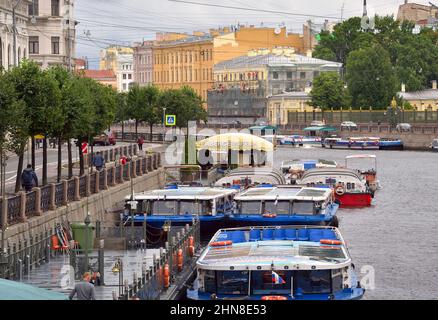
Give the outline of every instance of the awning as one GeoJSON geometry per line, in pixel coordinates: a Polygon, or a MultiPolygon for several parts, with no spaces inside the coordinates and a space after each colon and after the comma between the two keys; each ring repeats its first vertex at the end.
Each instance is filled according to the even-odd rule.
{"type": "Polygon", "coordinates": [[[232,150],[235,151],[244,151],[257,150],[266,152],[275,150],[272,143],[262,138],[258,137],[254,135],[241,133],[226,133],[228,134],[217,135],[203,140],[196,143],[197,150],[224,151],[232,150]]]}
{"type": "Polygon", "coordinates": [[[44,289],[39,288],[28,284],[2,279],[0,279],[0,300],[66,300],[68,299],[67,295],[60,293],[44,289]]]}
{"type": "Polygon", "coordinates": [[[309,127],[302,130],[305,131],[309,131],[326,132],[333,132],[338,130],[334,127],[326,126],[312,126],[314,127],[309,127]]]}

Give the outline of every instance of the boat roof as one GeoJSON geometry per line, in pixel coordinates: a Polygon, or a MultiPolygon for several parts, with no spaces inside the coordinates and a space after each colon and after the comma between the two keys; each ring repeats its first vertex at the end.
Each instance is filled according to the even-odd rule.
{"type": "Polygon", "coordinates": [[[251,188],[243,192],[234,198],[237,201],[260,201],[264,200],[268,201],[283,200],[324,201],[329,199],[332,193],[331,188],[314,188],[291,186],[278,186],[274,187],[259,187],[251,188]]]}
{"type": "Polygon", "coordinates": [[[306,160],[298,159],[294,159],[292,160],[286,160],[282,162],[281,167],[284,168],[292,165],[301,164],[317,164],[332,165],[337,166],[337,164],[335,161],[331,160],[320,159],[314,160],[306,160]]]}
{"type": "MultiPolygon", "coordinates": [[[[174,189],[163,189],[147,191],[140,193],[135,194],[134,197],[137,200],[201,200],[212,200],[226,196],[237,194],[237,190],[229,189],[216,188],[202,187],[179,187],[174,189]]],[[[125,200],[131,200],[131,195],[125,197],[125,200]]]]}
{"type": "Polygon", "coordinates": [[[347,168],[315,168],[309,170],[305,172],[302,178],[302,181],[308,178],[319,176],[324,176],[341,175],[353,177],[359,179],[357,180],[362,180],[362,178],[359,173],[356,170],[347,168]]]}
{"type": "Polygon", "coordinates": [[[352,155],[346,156],[346,159],[368,159],[366,158],[372,159],[376,159],[377,157],[376,155],[362,154],[358,154],[356,155],[352,155]]]}
{"type": "Polygon", "coordinates": [[[215,183],[215,186],[221,186],[228,183],[232,184],[234,180],[244,179],[248,178],[252,180],[252,183],[267,184],[265,183],[276,185],[287,184],[284,176],[279,170],[271,168],[242,168],[231,171],[226,177],[222,178],[215,183]]]}
{"type": "Polygon", "coordinates": [[[212,270],[296,270],[337,269],[345,267],[351,264],[351,259],[344,241],[338,229],[331,227],[295,226],[284,226],[274,227],[251,227],[219,230],[214,236],[202,254],[197,262],[197,267],[201,269],[212,270]],[[340,240],[342,244],[336,245],[320,244],[322,239],[340,240]],[[231,240],[233,244],[225,246],[213,247],[212,243],[231,240]],[[262,240],[267,234],[271,234],[270,239],[301,239],[299,240],[262,240]]]}

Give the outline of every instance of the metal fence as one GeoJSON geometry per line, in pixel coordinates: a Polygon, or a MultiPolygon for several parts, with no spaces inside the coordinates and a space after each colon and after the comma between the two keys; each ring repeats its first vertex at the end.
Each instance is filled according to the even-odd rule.
{"type": "Polygon", "coordinates": [[[35,202],[36,196],[36,192],[34,191],[30,192],[29,191],[26,195],[26,202],[25,209],[26,217],[31,217],[35,215],[35,206],[36,200],[35,202]]]}
{"type": "Polygon", "coordinates": [[[8,224],[12,224],[17,223],[20,221],[21,205],[21,196],[15,196],[11,198],[8,198],[8,207],[7,205],[8,211],[8,216],[7,214],[8,220],[8,224]]]}
{"type": "Polygon", "coordinates": [[[75,180],[72,179],[67,182],[67,199],[70,203],[71,202],[75,200],[75,186],[76,188],[75,180]]]}
{"type": "Polygon", "coordinates": [[[160,248],[159,256],[154,256],[152,264],[147,270],[144,269],[140,278],[134,280],[134,284],[122,286],[122,291],[118,298],[120,300],[127,300],[135,296],[144,300],[155,300],[159,299],[160,295],[167,290],[178,281],[178,276],[186,271],[193,271],[192,264],[195,259],[194,255],[201,249],[200,226],[200,221],[194,219],[191,226],[188,225],[166,242],[165,248],[160,248]],[[165,269],[169,269],[169,276],[168,280],[165,279],[165,269]],[[193,240],[193,249],[190,247],[193,240]]]}
{"type": "Polygon", "coordinates": [[[58,208],[58,206],[62,206],[64,198],[64,185],[63,183],[59,183],[55,185],[55,204],[58,208]]]}

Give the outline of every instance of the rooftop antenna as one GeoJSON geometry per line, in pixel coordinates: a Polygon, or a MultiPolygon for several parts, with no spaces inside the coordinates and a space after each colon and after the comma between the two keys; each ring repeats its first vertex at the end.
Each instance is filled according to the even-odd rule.
{"type": "Polygon", "coordinates": [[[363,17],[367,16],[368,15],[367,12],[367,1],[365,0],[363,2],[363,17]]]}

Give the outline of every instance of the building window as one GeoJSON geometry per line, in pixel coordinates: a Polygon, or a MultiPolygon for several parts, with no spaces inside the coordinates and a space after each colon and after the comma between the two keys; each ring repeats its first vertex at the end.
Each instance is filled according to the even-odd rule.
{"type": "Polygon", "coordinates": [[[34,4],[31,3],[28,8],[29,17],[30,16],[38,16],[39,14],[39,0],[34,0],[34,4]]]}
{"type": "Polygon", "coordinates": [[[320,71],[314,71],[313,75],[315,79],[317,77],[318,77],[320,73],[318,72],[320,71]]]}
{"type": "Polygon", "coordinates": [[[51,3],[51,10],[52,16],[60,16],[59,3],[60,3],[59,0],[52,0],[51,3]]]}
{"type": "Polygon", "coordinates": [[[302,80],[306,78],[306,72],[300,72],[300,79],[302,80]]]}
{"type": "Polygon", "coordinates": [[[279,77],[278,72],[273,72],[273,79],[278,79],[279,77]]]}
{"type": "Polygon", "coordinates": [[[52,46],[52,54],[59,54],[59,45],[60,37],[53,37],[51,38],[52,46]]]}
{"type": "Polygon", "coordinates": [[[127,87],[126,83],[124,83],[123,86],[123,90],[126,91],[127,87]]]}
{"type": "Polygon", "coordinates": [[[131,80],[132,78],[132,74],[128,74],[128,79],[131,80]]]}
{"type": "Polygon", "coordinates": [[[126,80],[126,74],[123,74],[123,80],[126,80]]]}
{"type": "Polygon", "coordinates": [[[292,72],[287,72],[287,79],[290,80],[292,79],[292,72]]]}
{"type": "Polygon", "coordinates": [[[29,53],[32,54],[39,54],[39,37],[37,36],[31,36],[33,37],[29,37],[29,53]]]}

